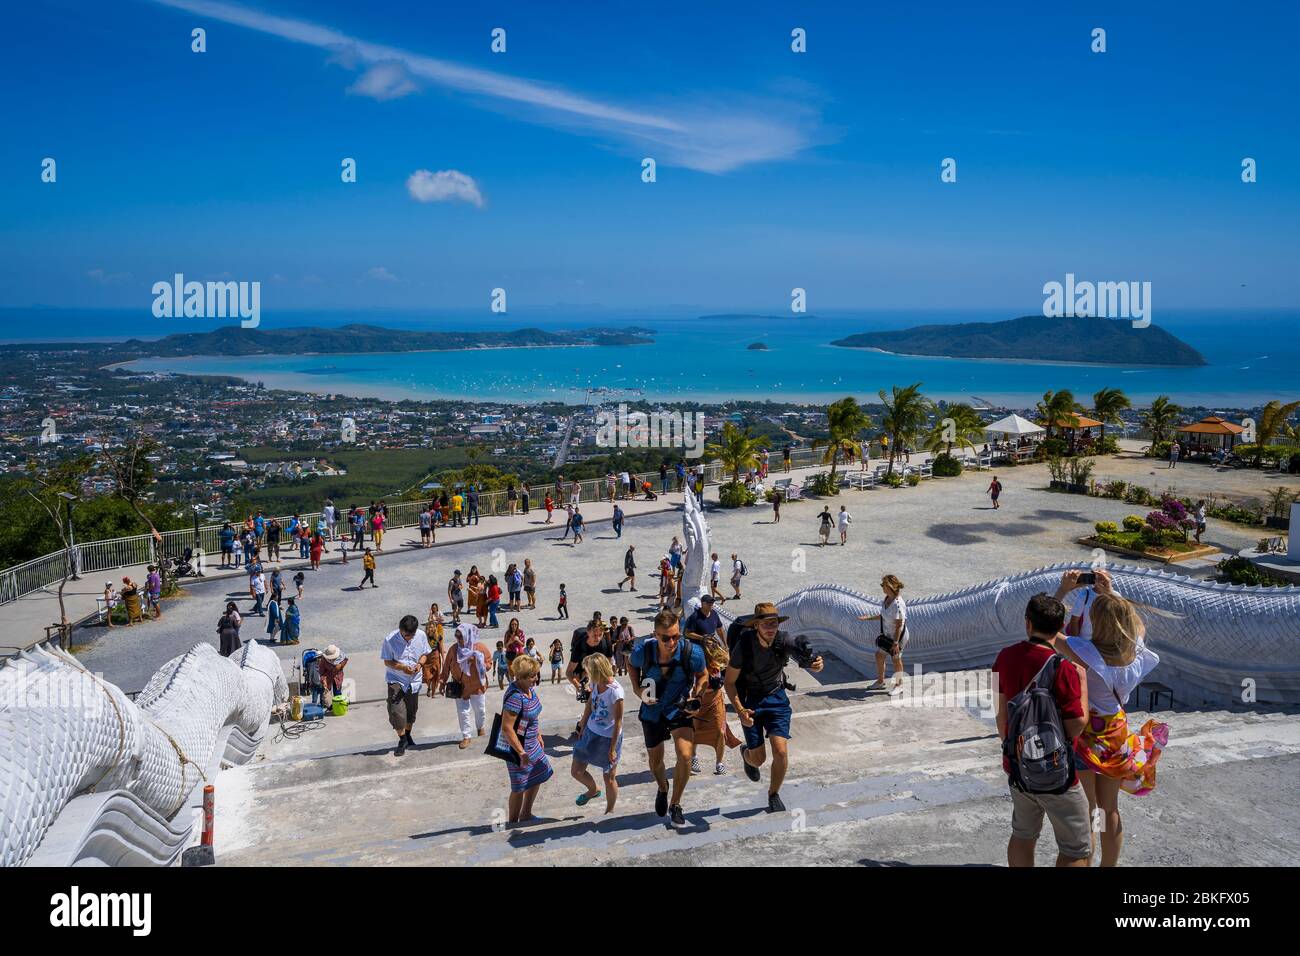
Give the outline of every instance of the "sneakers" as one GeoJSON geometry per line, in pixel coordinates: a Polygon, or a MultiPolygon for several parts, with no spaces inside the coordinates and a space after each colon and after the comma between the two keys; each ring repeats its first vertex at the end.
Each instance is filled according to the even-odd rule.
{"type": "Polygon", "coordinates": [[[691,761],[691,774],[698,774],[702,772],[701,764],[698,757],[694,756],[691,761]]]}
{"type": "Polygon", "coordinates": [[[869,691],[882,689],[886,686],[884,681],[879,679],[870,684],[866,689],[869,691]]]}
{"type": "Polygon", "coordinates": [[[767,812],[772,813],[784,812],[786,808],[778,793],[769,793],[767,812]]]}
{"type": "Polygon", "coordinates": [[[717,762],[715,765],[714,775],[724,775],[728,773],[728,770],[725,764],[721,762],[717,762]]]}
{"type": "Polygon", "coordinates": [[[667,791],[659,791],[656,796],[655,803],[655,812],[657,816],[662,817],[668,812],[668,795],[667,791]]]}
{"type": "Polygon", "coordinates": [[[756,783],[761,780],[759,769],[751,765],[745,757],[749,748],[742,746],[740,752],[742,763],[742,767],[749,780],[756,783]]]}
{"type": "Polygon", "coordinates": [[[686,824],[683,811],[680,805],[675,804],[670,807],[670,822],[673,827],[684,827],[686,824]]]}

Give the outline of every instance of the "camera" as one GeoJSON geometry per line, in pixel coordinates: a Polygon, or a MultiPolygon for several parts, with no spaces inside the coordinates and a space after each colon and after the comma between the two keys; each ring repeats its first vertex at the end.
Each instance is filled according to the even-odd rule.
{"type": "Polygon", "coordinates": [[[1077,579],[1077,584],[1080,586],[1093,586],[1096,582],[1096,577],[1095,572],[1090,571],[1081,573],[1077,579]]]}
{"type": "Polygon", "coordinates": [[[579,703],[585,703],[590,700],[591,694],[590,690],[585,686],[576,692],[576,701],[579,703]]]}
{"type": "MultiPolygon", "coordinates": [[[[818,656],[811,646],[807,637],[803,635],[798,635],[788,645],[789,655],[799,666],[805,668],[809,666],[818,656]]],[[[794,687],[788,687],[790,691],[794,687]]]]}
{"type": "Polygon", "coordinates": [[[701,707],[701,701],[697,698],[687,698],[682,705],[682,710],[688,714],[695,714],[699,712],[701,707]]]}

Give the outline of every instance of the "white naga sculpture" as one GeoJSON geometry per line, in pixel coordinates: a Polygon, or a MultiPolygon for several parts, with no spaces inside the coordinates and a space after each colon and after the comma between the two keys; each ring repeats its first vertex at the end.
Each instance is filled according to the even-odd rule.
{"type": "MultiPolygon", "coordinates": [[[[1266,588],[1225,585],[1154,570],[1131,567],[1109,567],[1116,591],[1139,604],[1151,646],[1162,660],[1150,679],[1170,687],[1180,705],[1300,704],[1300,587],[1266,588]]],[[[905,655],[905,666],[921,665],[922,670],[952,670],[988,667],[1003,646],[1024,638],[1024,609],[1029,598],[1039,592],[1054,593],[1066,569],[1091,570],[1092,564],[1074,563],[1041,568],[974,585],[960,591],[907,601],[910,639],[905,655]]],[[[831,653],[863,673],[874,673],[875,640],[880,624],[858,621],[858,616],[879,613],[881,599],[843,586],[822,584],[803,588],[775,603],[789,620],[783,627],[789,634],[807,634],[815,649],[831,653]]],[[[704,515],[687,493],[682,525],[688,553],[683,590],[684,601],[694,605],[707,588],[710,547],[704,515]]]]}
{"type": "Polygon", "coordinates": [[[264,737],[274,705],[287,699],[288,689],[279,660],[270,649],[251,642],[230,658],[221,657],[213,645],[200,644],[160,668],[134,702],[119,688],[94,676],[69,654],[47,646],[28,651],[0,667],[0,865],[169,865],[190,842],[203,784],[211,782],[221,767],[248,761],[264,737]]]}

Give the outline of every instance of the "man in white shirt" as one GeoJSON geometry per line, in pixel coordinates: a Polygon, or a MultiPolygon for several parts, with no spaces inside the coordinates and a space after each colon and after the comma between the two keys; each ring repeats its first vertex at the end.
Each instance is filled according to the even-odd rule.
{"type": "Polygon", "coordinates": [[[415,746],[411,733],[416,717],[420,695],[423,685],[423,667],[431,650],[426,636],[415,616],[407,615],[400,620],[398,628],[386,637],[381,648],[381,658],[386,666],[387,702],[389,720],[398,737],[395,755],[403,755],[407,746],[415,746]]]}
{"type": "Polygon", "coordinates": [[[718,554],[716,552],[711,554],[710,579],[710,592],[718,603],[723,603],[727,599],[720,592],[718,588],[721,566],[718,554]]]}
{"type": "Polygon", "coordinates": [[[254,591],[255,603],[250,613],[252,615],[264,615],[263,606],[266,590],[266,585],[264,573],[259,572],[251,576],[251,583],[254,591]]]}

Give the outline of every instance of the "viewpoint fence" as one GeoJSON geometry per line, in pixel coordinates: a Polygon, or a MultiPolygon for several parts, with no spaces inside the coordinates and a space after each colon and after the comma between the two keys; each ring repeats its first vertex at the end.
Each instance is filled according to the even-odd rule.
{"type": "MultiPolygon", "coordinates": [[[[80,576],[163,561],[183,555],[186,548],[200,547],[206,555],[219,554],[222,524],[210,524],[194,528],[161,532],[159,543],[149,534],[79,543],[71,550],[61,550],[0,571],[0,604],[8,603],[29,594],[50,588],[74,573],[80,576]]],[[[406,528],[418,524],[418,516],[432,498],[432,494],[421,498],[387,503],[387,528],[406,528]]],[[[485,517],[509,514],[508,494],[505,490],[479,493],[479,515],[485,517]]],[[[608,500],[607,483],[605,478],[580,480],[580,503],[608,500]]],[[[791,449],[791,465],[804,467],[823,454],[806,448],[791,449]]],[[[715,461],[704,464],[706,484],[717,484],[721,476],[721,464],[715,461]]],[[[634,488],[647,479],[658,492],[658,471],[633,475],[634,488]]],[[[321,511],[297,515],[314,529],[322,516],[321,511]]],[[[533,500],[539,504],[552,485],[548,484],[532,488],[533,500]]],[[[570,499],[571,482],[564,482],[563,501],[555,503],[559,508],[570,499]]],[[[292,520],[291,516],[276,516],[282,525],[292,520]]],[[[676,488],[676,476],[669,472],[671,487],[676,488]]],[[[774,467],[780,468],[779,455],[774,467]]]]}

